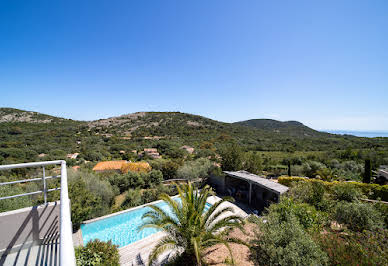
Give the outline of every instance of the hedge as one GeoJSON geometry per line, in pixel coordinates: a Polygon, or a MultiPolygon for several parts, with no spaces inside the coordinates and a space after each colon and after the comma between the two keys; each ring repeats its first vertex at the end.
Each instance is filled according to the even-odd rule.
{"type": "Polygon", "coordinates": [[[313,179],[301,177],[290,177],[282,176],[278,178],[278,183],[282,184],[286,186],[292,186],[292,182],[305,182],[318,183],[323,184],[327,191],[331,192],[333,187],[339,184],[346,184],[350,186],[353,186],[361,190],[363,194],[365,194],[370,199],[379,199],[384,201],[388,201],[388,185],[369,184],[365,183],[355,182],[344,182],[336,181],[330,182],[324,181],[317,179],[313,179]]]}

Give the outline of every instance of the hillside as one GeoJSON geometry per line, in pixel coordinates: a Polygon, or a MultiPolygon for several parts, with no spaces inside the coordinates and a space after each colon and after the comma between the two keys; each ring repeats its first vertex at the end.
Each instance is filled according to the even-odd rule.
{"type": "Polygon", "coordinates": [[[37,123],[41,123],[60,122],[68,120],[69,122],[69,119],[60,118],[44,114],[39,113],[37,112],[27,111],[11,108],[0,108],[0,123],[9,122],[14,122],[12,123],[20,122],[37,123]]]}
{"type": "Polygon", "coordinates": [[[315,131],[296,121],[282,122],[264,119],[243,121],[236,123],[224,123],[200,116],[191,114],[176,112],[142,112],[93,121],[77,121],[55,117],[39,113],[7,108],[0,108],[0,161],[6,161],[13,162],[65,158],[66,154],[78,152],[81,158],[90,161],[113,158],[131,159],[130,154],[132,150],[139,150],[152,147],[157,148],[162,153],[179,158],[182,154],[178,150],[183,145],[189,145],[193,147],[203,155],[213,153],[231,142],[238,142],[245,151],[321,151],[334,150],[388,147],[388,139],[371,139],[337,135],[315,131]]]}
{"type": "Polygon", "coordinates": [[[236,125],[241,125],[270,131],[283,133],[288,134],[292,136],[315,136],[319,137],[324,136],[330,137],[330,134],[324,132],[320,132],[310,128],[301,123],[297,121],[285,121],[285,122],[269,119],[252,119],[233,123],[236,125]]]}

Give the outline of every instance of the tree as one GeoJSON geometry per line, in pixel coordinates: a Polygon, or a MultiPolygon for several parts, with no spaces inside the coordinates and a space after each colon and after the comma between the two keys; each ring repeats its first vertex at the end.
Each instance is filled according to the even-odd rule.
{"type": "Polygon", "coordinates": [[[192,180],[194,179],[207,177],[212,166],[212,165],[211,161],[205,158],[200,158],[194,161],[188,161],[184,163],[184,165],[179,168],[177,172],[177,177],[180,178],[192,180]]]}
{"type": "Polygon", "coordinates": [[[233,144],[228,146],[221,151],[221,158],[222,156],[221,164],[222,170],[227,171],[234,171],[241,170],[242,168],[242,152],[240,147],[236,144],[233,144]]]}
{"type": "Polygon", "coordinates": [[[363,183],[370,183],[371,179],[371,163],[370,159],[366,159],[365,162],[364,174],[363,179],[363,183]]]}
{"type": "Polygon", "coordinates": [[[288,176],[291,176],[291,163],[292,162],[288,161],[288,176]]]}
{"type": "Polygon", "coordinates": [[[259,154],[255,153],[247,153],[247,154],[244,165],[245,170],[246,170],[251,173],[258,174],[259,174],[262,169],[262,162],[259,154]]]}
{"type": "Polygon", "coordinates": [[[149,266],[157,259],[159,255],[168,250],[172,250],[176,255],[174,261],[181,265],[203,265],[202,256],[205,248],[218,244],[226,245],[232,257],[232,254],[229,243],[235,243],[246,244],[239,240],[231,237],[225,238],[225,234],[230,230],[235,228],[239,228],[244,231],[242,226],[243,220],[240,216],[234,215],[225,216],[225,213],[229,211],[233,212],[232,208],[219,206],[226,200],[224,199],[214,204],[205,212],[206,201],[209,196],[214,194],[209,186],[205,186],[199,194],[198,189],[194,189],[190,181],[188,184],[180,185],[176,185],[181,200],[181,204],[173,199],[166,194],[163,194],[159,197],[166,202],[172,212],[169,212],[155,205],[150,205],[151,210],[143,215],[144,222],[140,229],[147,228],[154,228],[165,232],[166,236],[161,239],[151,252],[149,258],[149,266]]]}

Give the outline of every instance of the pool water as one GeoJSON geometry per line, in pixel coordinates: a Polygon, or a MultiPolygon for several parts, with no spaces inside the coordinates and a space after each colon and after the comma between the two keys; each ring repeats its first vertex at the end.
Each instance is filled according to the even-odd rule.
{"type": "MultiPolygon", "coordinates": [[[[142,215],[152,209],[146,206],[144,207],[109,217],[93,222],[81,225],[82,236],[84,245],[85,245],[90,241],[94,239],[98,239],[102,241],[106,241],[111,240],[113,244],[122,247],[140,240],[157,232],[157,229],[151,228],[146,228],[140,231],[137,229],[143,224],[142,215]]],[[[155,205],[161,208],[171,214],[171,210],[165,202],[160,202],[155,205]]],[[[205,210],[206,212],[211,206],[212,204],[206,203],[205,210]]],[[[180,202],[180,198],[175,200],[180,202]]]]}

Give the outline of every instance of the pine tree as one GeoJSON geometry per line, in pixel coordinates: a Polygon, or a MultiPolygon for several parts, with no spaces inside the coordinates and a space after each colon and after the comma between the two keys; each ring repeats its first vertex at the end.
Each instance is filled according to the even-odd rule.
{"type": "Polygon", "coordinates": [[[288,176],[291,176],[291,164],[289,160],[288,163],[288,176]]]}
{"type": "Polygon", "coordinates": [[[371,163],[370,159],[366,159],[365,162],[364,172],[363,183],[370,183],[371,181],[371,163]]]}

